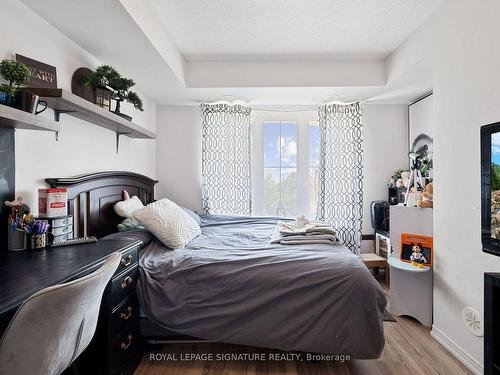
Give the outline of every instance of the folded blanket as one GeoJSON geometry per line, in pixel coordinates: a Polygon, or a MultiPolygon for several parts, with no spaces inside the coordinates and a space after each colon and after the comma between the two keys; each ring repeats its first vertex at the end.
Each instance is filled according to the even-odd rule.
{"type": "Polygon", "coordinates": [[[271,240],[271,243],[276,244],[276,243],[293,245],[300,244],[315,244],[319,243],[334,244],[338,242],[335,230],[326,224],[315,220],[310,220],[306,219],[302,216],[291,222],[279,222],[273,233],[271,240]]]}
{"type": "Polygon", "coordinates": [[[304,230],[297,230],[291,231],[287,230],[283,230],[279,227],[280,234],[285,237],[285,236],[302,235],[312,236],[317,235],[323,235],[325,234],[336,235],[336,231],[333,228],[329,227],[316,227],[308,228],[304,230]]]}
{"type": "Polygon", "coordinates": [[[310,220],[302,216],[296,218],[296,220],[291,222],[279,222],[278,227],[281,235],[285,236],[301,234],[303,235],[310,234],[330,234],[334,235],[336,234],[335,230],[325,223],[315,220],[310,220]]]}
{"type": "Polygon", "coordinates": [[[297,235],[282,237],[276,230],[271,239],[271,243],[292,244],[315,243],[322,243],[333,244],[337,243],[337,238],[333,235],[316,235],[312,236],[306,235],[297,235]]]}

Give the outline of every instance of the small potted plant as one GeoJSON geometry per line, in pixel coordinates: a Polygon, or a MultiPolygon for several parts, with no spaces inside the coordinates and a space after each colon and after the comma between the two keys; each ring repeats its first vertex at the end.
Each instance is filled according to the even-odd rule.
{"type": "Polygon", "coordinates": [[[129,89],[135,85],[133,80],[121,76],[114,67],[103,65],[97,68],[96,71],[88,75],[85,81],[86,84],[95,88],[105,88],[111,90],[111,98],[116,101],[116,105],[114,113],[128,120],[132,119],[131,117],[120,112],[120,106],[121,102],[126,101],[132,104],[138,110],[143,111],[143,105],[142,101],[136,93],[129,89]]]}
{"type": "Polygon", "coordinates": [[[0,75],[9,83],[0,85],[0,104],[8,105],[9,106],[14,106],[16,92],[20,86],[24,84],[31,76],[31,71],[27,66],[23,64],[10,59],[5,59],[0,62],[0,75]]]}

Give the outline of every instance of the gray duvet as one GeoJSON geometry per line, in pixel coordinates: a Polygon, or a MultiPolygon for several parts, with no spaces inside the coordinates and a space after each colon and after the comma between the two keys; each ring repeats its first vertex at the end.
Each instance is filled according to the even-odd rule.
{"type": "Polygon", "coordinates": [[[278,220],[267,218],[249,218],[218,216],[206,216],[201,219],[202,234],[183,249],[170,250],[154,238],[141,252],[138,291],[140,303],[146,315],[151,319],[178,333],[215,341],[285,350],[337,354],[349,354],[355,358],[377,358],[384,347],[383,318],[386,299],[383,290],[359,259],[344,246],[325,244],[293,245],[270,244],[270,238],[278,220]]]}

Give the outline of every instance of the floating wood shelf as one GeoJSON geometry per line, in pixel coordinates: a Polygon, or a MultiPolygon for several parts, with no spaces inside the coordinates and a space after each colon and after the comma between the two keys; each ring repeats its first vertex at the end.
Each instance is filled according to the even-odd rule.
{"type": "Polygon", "coordinates": [[[157,134],[121,117],[82,98],[65,90],[61,89],[29,88],[25,88],[25,90],[37,94],[47,102],[49,107],[54,110],[56,122],[60,114],[64,113],[116,132],[117,136],[124,135],[131,138],[155,139],[157,134]]]}
{"type": "Polygon", "coordinates": [[[34,115],[30,113],[14,108],[3,105],[0,105],[0,128],[8,128],[23,129],[45,131],[59,132],[60,128],[57,122],[41,116],[34,115]]]}

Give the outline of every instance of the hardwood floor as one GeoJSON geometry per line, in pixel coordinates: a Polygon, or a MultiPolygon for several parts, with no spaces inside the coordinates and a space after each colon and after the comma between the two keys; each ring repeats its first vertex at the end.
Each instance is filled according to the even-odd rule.
{"type": "Polygon", "coordinates": [[[181,355],[207,354],[211,352],[215,360],[217,354],[224,353],[265,353],[267,358],[270,353],[282,353],[270,350],[225,344],[211,343],[168,344],[146,353],[135,375],[266,375],[343,375],[351,374],[362,375],[374,375],[401,374],[406,375],[449,374],[456,375],[472,373],[450,354],[437,342],[429,335],[430,330],[411,318],[396,317],[397,322],[384,322],[385,336],[386,341],[384,350],[380,358],[376,360],[354,360],[342,363],[327,361],[316,362],[291,360],[287,361],[237,361],[181,360],[181,355]],[[150,360],[150,354],[161,354],[175,356],[177,360],[167,358],[158,360],[150,360]]]}

